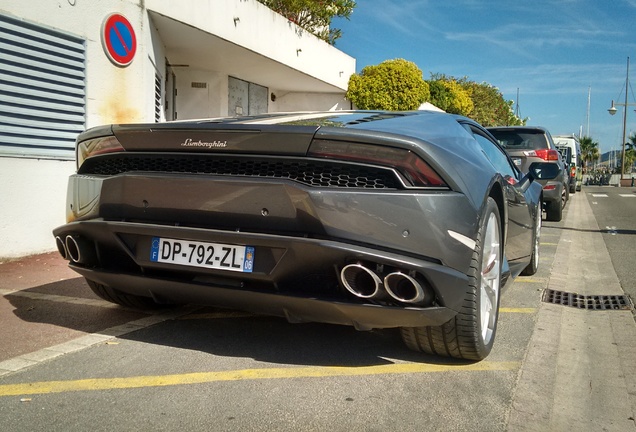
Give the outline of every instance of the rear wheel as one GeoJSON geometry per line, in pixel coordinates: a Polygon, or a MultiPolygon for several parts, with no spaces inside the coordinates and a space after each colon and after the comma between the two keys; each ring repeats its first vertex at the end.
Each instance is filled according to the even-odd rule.
{"type": "Polygon", "coordinates": [[[150,309],[154,309],[165,308],[167,305],[156,303],[153,299],[149,297],[138,296],[125,293],[110,287],[88,279],[86,279],[87,284],[95,294],[106,301],[128,307],[147,310],[150,309]]]}
{"type": "Polygon", "coordinates": [[[546,210],[546,220],[558,222],[562,220],[562,213],[563,209],[560,201],[553,201],[547,203],[546,210]]]}
{"type": "Polygon", "coordinates": [[[546,209],[546,220],[551,221],[558,222],[562,220],[563,214],[563,210],[566,204],[569,197],[568,190],[564,185],[561,185],[560,200],[556,200],[547,202],[546,209]]]}
{"type": "Polygon", "coordinates": [[[569,189],[564,184],[561,195],[561,200],[562,208],[565,208],[566,205],[569,200],[570,196],[569,189]]]}
{"type": "Polygon", "coordinates": [[[469,272],[469,283],[460,312],[452,319],[441,326],[401,328],[402,339],[409,348],[417,351],[469,360],[482,360],[489,354],[492,348],[497,327],[502,261],[502,248],[501,221],[497,205],[492,198],[488,198],[485,214],[481,221],[478,237],[469,272]]]}

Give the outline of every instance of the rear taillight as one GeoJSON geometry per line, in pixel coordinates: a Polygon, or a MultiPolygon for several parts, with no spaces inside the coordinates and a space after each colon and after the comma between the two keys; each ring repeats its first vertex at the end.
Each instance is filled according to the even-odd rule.
{"type": "Polygon", "coordinates": [[[447,185],[435,171],[421,158],[409,150],[375,145],[338,141],[314,140],[308,152],[308,156],[363,163],[367,163],[391,167],[399,171],[414,187],[447,187],[447,185]]]}
{"type": "Polygon", "coordinates": [[[560,158],[560,154],[557,150],[549,149],[537,149],[539,150],[525,151],[524,154],[525,156],[530,157],[538,157],[546,161],[558,161],[560,158]]]}
{"type": "Polygon", "coordinates": [[[576,175],[576,167],[571,167],[571,177],[575,177],[576,175]]]}
{"type": "Polygon", "coordinates": [[[103,154],[126,151],[116,137],[112,136],[107,136],[80,142],[77,147],[77,169],[81,166],[85,160],[91,157],[103,154]]]}

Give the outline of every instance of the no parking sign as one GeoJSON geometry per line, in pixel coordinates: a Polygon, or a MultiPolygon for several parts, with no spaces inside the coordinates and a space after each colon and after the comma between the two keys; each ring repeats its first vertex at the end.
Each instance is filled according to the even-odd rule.
{"type": "Polygon", "coordinates": [[[108,57],[115,65],[123,67],[128,66],[132,61],[136,53],[137,43],[134,30],[130,22],[122,14],[114,13],[106,17],[102,26],[101,37],[104,50],[108,57]]]}

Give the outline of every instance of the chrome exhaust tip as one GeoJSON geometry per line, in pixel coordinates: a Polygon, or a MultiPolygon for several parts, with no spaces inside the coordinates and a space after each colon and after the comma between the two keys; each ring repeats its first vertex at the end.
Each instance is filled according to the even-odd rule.
{"type": "Polygon", "coordinates": [[[419,281],[413,277],[407,274],[399,272],[393,272],[384,277],[384,283],[385,288],[391,297],[401,302],[408,303],[422,303],[426,300],[429,300],[430,294],[427,297],[427,291],[431,290],[426,286],[426,290],[419,281]]]}
{"type": "Polygon", "coordinates": [[[82,264],[88,264],[94,260],[95,252],[91,243],[80,237],[69,235],[67,235],[65,239],[65,245],[68,256],[72,262],[82,264]]]}
{"type": "Polygon", "coordinates": [[[70,260],[76,263],[79,263],[82,257],[79,244],[77,240],[71,235],[67,235],[65,240],[65,244],[68,256],[70,260]]]}
{"type": "Polygon", "coordinates": [[[66,245],[64,241],[61,237],[57,236],[55,238],[57,250],[63,258],[64,259],[68,260],[69,259],[67,250],[66,245]]]}
{"type": "Polygon", "coordinates": [[[347,290],[357,297],[366,299],[380,296],[382,292],[382,281],[374,272],[360,264],[351,264],[344,267],[340,273],[341,281],[347,290]]]}

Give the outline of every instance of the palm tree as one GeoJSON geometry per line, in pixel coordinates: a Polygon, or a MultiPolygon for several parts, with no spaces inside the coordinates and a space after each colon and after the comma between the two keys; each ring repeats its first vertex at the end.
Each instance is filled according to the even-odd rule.
{"type": "MultiPolygon", "coordinates": [[[[599,143],[595,141],[590,137],[585,136],[580,138],[581,152],[581,157],[583,161],[586,170],[590,162],[594,162],[598,160],[600,156],[599,143]]],[[[636,139],[636,133],[635,136],[636,139]]]]}
{"type": "Polygon", "coordinates": [[[626,143],[625,154],[625,161],[624,168],[625,166],[624,173],[631,173],[634,162],[636,159],[636,131],[629,136],[630,142],[626,143]]]}

